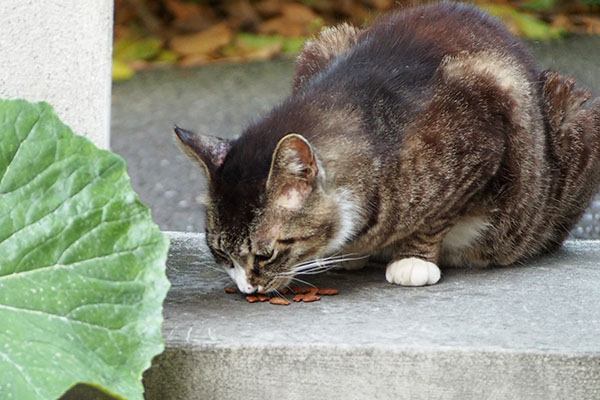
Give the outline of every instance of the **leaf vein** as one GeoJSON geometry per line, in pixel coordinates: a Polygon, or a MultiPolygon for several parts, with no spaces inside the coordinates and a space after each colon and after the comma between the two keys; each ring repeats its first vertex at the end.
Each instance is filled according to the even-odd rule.
{"type": "MultiPolygon", "coordinates": [[[[23,140],[19,144],[11,159],[8,161],[6,169],[0,181],[0,194],[2,186],[6,177],[9,173],[10,168],[12,164],[12,161],[16,158],[22,147],[22,146],[27,140],[30,136],[32,132],[39,122],[41,118],[39,112],[36,120],[23,140]]],[[[15,119],[15,123],[18,120],[23,112],[21,109],[15,119]]],[[[16,135],[16,128],[15,133],[16,135]]]]}

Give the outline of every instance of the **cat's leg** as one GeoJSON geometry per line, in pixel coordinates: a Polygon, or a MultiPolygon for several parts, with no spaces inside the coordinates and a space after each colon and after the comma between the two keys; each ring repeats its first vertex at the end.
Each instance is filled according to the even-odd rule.
{"type": "Polygon", "coordinates": [[[504,162],[503,176],[520,176],[519,172],[523,167],[535,168],[535,163],[529,164],[509,157],[516,146],[526,146],[515,139],[524,128],[532,126],[531,115],[535,115],[536,110],[530,99],[531,89],[521,71],[500,56],[486,53],[474,54],[463,53],[444,59],[433,80],[434,94],[425,108],[404,131],[398,170],[405,172],[389,181],[388,186],[395,185],[399,206],[396,215],[400,215],[397,224],[399,235],[393,261],[387,266],[386,277],[389,282],[402,285],[417,286],[436,284],[442,275],[437,265],[444,238],[460,216],[484,199],[496,199],[501,186],[509,184],[499,178],[498,172],[504,162]]]}
{"type": "Polygon", "coordinates": [[[393,260],[387,265],[386,272],[386,280],[391,283],[398,284],[404,286],[421,286],[437,284],[441,277],[441,271],[437,264],[443,238],[449,228],[445,227],[433,234],[418,233],[410,236],[402,241],[394,252],[393,260]]]}

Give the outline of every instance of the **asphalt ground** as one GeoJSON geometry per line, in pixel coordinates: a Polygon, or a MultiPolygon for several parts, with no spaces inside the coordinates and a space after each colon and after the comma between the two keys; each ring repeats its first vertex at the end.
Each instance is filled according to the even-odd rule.
{"type": "MultiPolygon", "coordinates": [[[[111,137],[111,149],[126,159],[133,187],[144,203],[151,207],[154,219],[163,231],[204,231],[204,209],[202,203],[205,186],[203,171],[179,152],[173,139],[172,128],[174,124],[203,133],[225,137],[235,137],[254,119],[265,113],[289,94],[293,75],[293,59],[234,65],[213,65],[191,69],[171,69],[140,72],[131,80],[115,83],[113,87],[111,137]]],[[[591,90],[596,96],[600,95],[600,36],[577,36],[557,41],[527,43],[540,65],[578,78],[580,85],[591,90]]],[[[579,238],[600,238],[600,196],[596,196],[595,202],[572,233],[579,238]]]]}

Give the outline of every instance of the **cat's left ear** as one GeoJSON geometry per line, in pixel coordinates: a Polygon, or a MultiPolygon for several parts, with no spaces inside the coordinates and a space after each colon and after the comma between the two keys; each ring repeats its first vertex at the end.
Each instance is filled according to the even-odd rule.
{"type": "Polygon", "coordinates": [[[273,195],[275,204],[281,207],[293,210],[300,209],[306,199],[313,189],[313,184],[319,172],[316,158],[313,150],[307,139],[300,135],[293,133],[287,135],[281,139],[277,145],[272,157],[272,161],[267,183],[267,191],[273,195]]]}
{"type": "Polygon", "coordinates": [[[223,163],[231,147],[230,141],[216,137],[203,135],[174,126],[174,131],[181,148],[189,155],[200,162],[205,169],[208,176],[209,180],[213,178],[216,171],[223,163]]]}

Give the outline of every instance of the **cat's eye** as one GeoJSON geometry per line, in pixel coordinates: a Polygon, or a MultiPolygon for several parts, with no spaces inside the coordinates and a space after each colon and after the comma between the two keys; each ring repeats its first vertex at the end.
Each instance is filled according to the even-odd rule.
{"type": "Polygon", "coordinates": [[[272,259],[274,255],[274,250],[271,250],[271,251],[265,254],[255,254],[254,257],[255,262],[262,263],[266,262],[272,259]]]}
{"type": "Polygon", "coordinates": [[[226,253],[219,249],[212,247],[214,248],[211,248],[212,251],[214,256],[225,261],[230,261],[230,259],[228,255],[226,253]]]}

